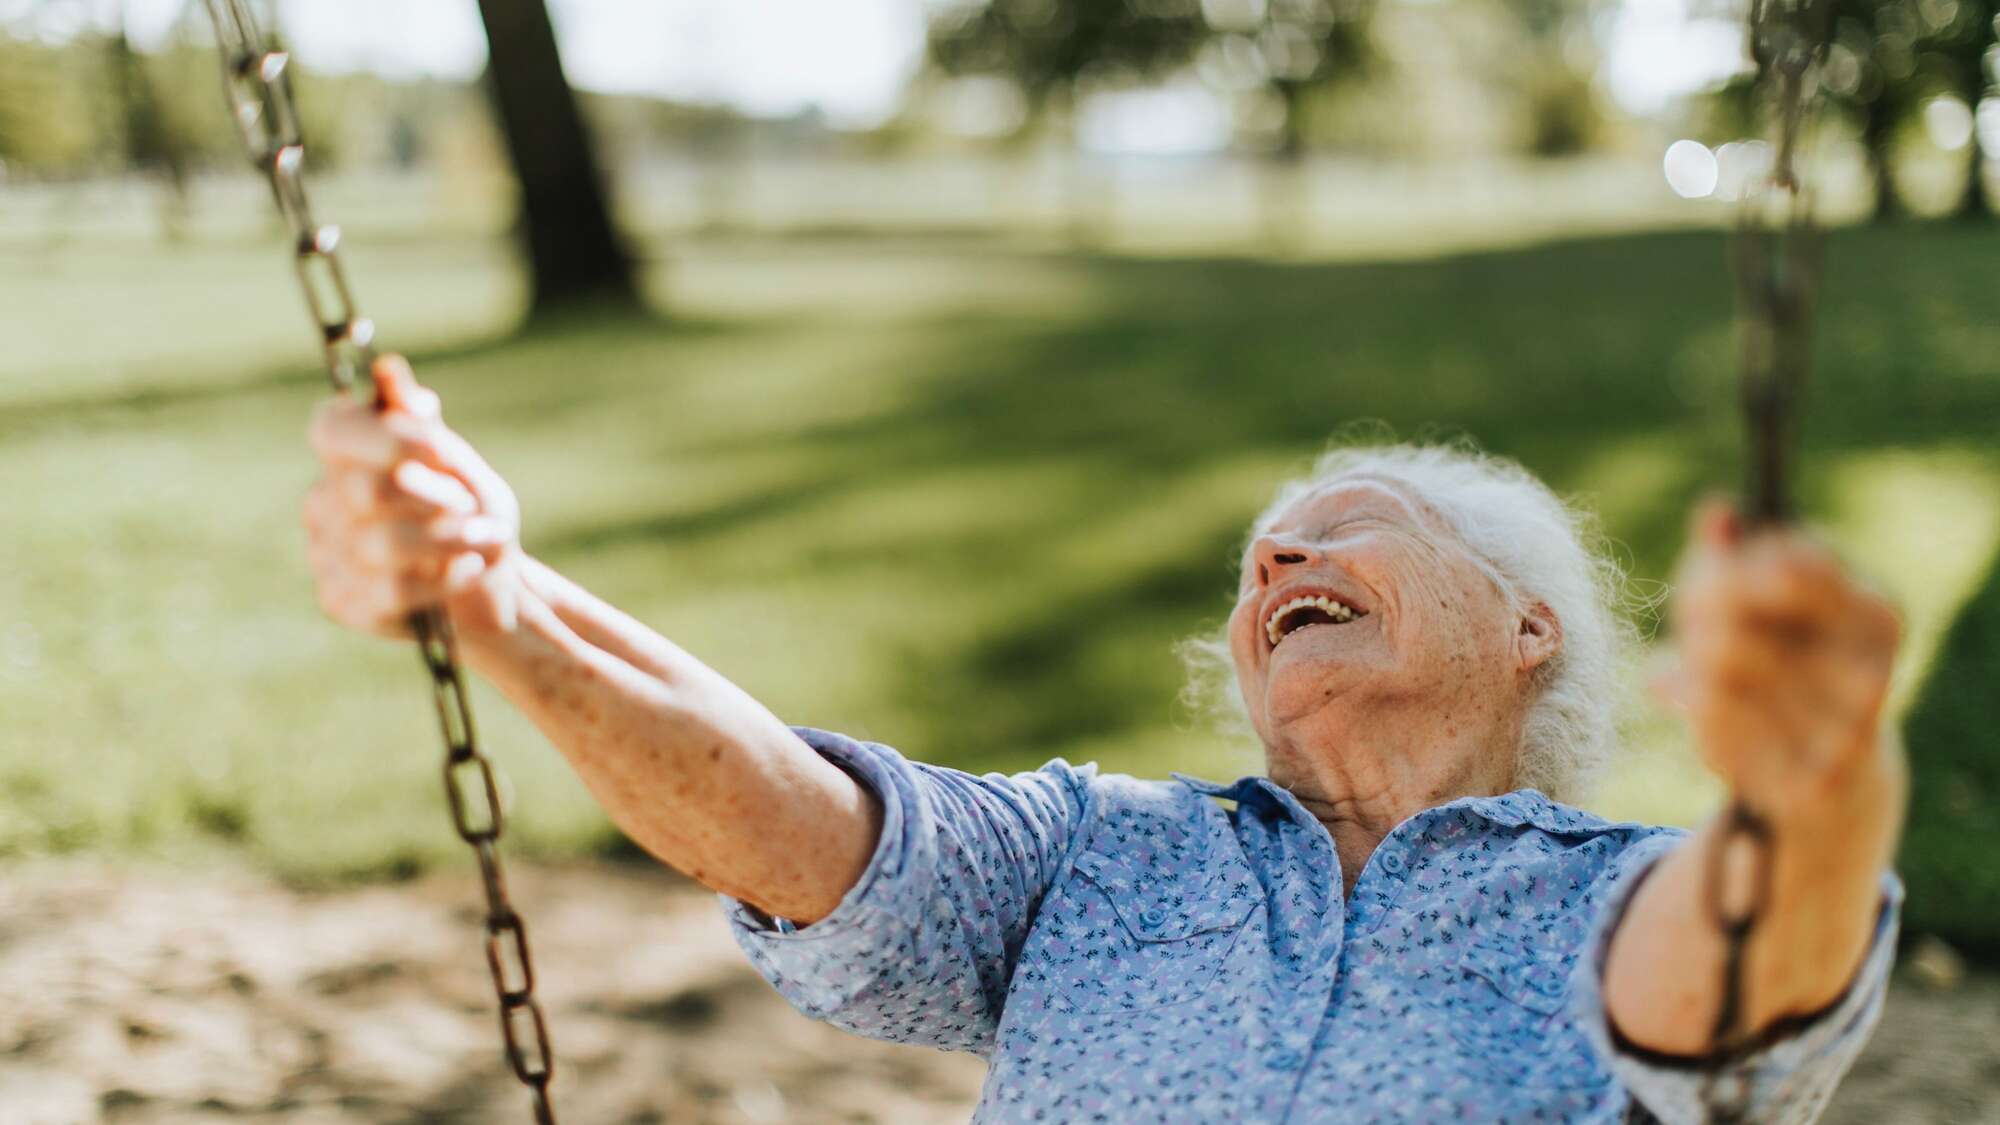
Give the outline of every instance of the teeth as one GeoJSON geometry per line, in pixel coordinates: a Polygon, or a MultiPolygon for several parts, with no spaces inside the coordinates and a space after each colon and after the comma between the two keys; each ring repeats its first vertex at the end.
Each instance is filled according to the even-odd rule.
{"type": "Polygon", "coordinates": [[[1324,596],[1302,596],[1294,598],[1275,609],[1267,619],[1266,630],[1270,643],[1275,646],[1282,638],[1280,622],[1288,614],[1298,609],[1310,607],[1317,608],[1326,613],[1338,623],[1346,623],[1361,615],[1344,604],[1324,596]]]}

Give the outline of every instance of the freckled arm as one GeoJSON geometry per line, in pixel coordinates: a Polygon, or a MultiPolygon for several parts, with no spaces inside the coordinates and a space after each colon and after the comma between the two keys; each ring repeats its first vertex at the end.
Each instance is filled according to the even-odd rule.
{"type": "Polygon", "coordinates": [[[461,645],[468,664],[502,691],[560,750],[616,824],[649,853],[718,892],[741,898],[770,914],[805,924],[827,916],[864,872],[881,829],[881,803],[870,791],[816,753],[771,712],[730,681],[641,623],[595,597],[535,559],[525,559],[519,624],[512,630],[465,635],[461,645]]]}
{"type": "MultiPolygon", "coordinates": [[[[1882,875],[1895,847],[1903,782],[1894,763],[1869,763],[1873,768],[1844,792],[1830,795],[1824,816],[1784,821],[1774,857],[1771,899],[1748,948],[1745,978],[1746,1029],[1754,1034],[1787,1017],[1805,1017],[1829,1007],[1850,987],[1869,947],[1882,901],[1882,875]]],[[[1612,1023],[1633,1043],[1673,1056],[1698,1057],[1711,1050],[1710,1034],[1721,999],[1725,945],[1709,912],[1710,851],[1718,844],[1713,823],[1675,849],[1637,891],[1612,940],[1605,976],[1605,1002],[1612,1023]]]]}

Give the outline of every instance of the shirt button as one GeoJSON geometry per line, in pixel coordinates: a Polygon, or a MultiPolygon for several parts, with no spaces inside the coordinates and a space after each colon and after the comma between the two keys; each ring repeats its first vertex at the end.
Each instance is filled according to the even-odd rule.
{"type": "Polygon", "coordinates": [[[1301,1053],[1288,1049],[1281,1049],[1269,1057],[1266,1064],[1270,1069],[1279,1070],[1291,1070],[1296,1069],[1304,1062],[1301,1053]]]}
{"type": "Polygon", "coordinates": [[[1147,908],[1140,912],[1139,918],[1142,925],[1148,928],[1158,927],[1165,919],[1165,913],[1160,908],[1147,908]]]}
{"type": "Polygon", "coordinates": [[[1400,852],[1390,852],[1383,857],[1382,867],[1391,875],[1399,875],[1405,870],[1405,861],[1400,852]]]}

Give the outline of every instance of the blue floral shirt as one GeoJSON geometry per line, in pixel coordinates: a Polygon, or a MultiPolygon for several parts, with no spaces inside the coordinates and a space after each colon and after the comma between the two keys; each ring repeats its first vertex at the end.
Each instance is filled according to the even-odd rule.
{"type": "MultiPolygon", "coordinates": [[[[1609,930],[1632,886],[1684,832],[1605,820],[1528,791],[1455,801],[1408,818],[1380,843],[1345,900],[1339,861],[1327,831],[1286,790],[1260,777],[1221,786],[1178,775],[1170,782],[1144,781],[1056,761],[1028,774],[978,776],[908,761],[887,747],[802,728],[807,743],[874,789],[884,805],[883,835],[864,875],[829,917],[800,929],[724,897],[737,939],[757,969],[801,1012],[871,1037],[981,1054],[991,1066],[975,1122],[1306,1121],[1379,1122],[1614,1122],[1638,1104],[1666,1123],[1702,1121],[1700,1074],[1623,1048],[1610,1038],[1598,989],[1609,930]]],[[[1900,886],[1887,876],[1878,930],[1863,969],[1843,1000],[1744,1062],[1728,1080],[1747,1084],[1754,1121],[1808,1121],[1818,1114],[1877,1020],[1891,960],[1900,886]]]]}

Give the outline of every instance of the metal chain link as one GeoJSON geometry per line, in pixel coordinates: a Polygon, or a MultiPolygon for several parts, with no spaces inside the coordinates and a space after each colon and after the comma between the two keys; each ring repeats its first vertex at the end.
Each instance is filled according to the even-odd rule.
{"type": "MultiPolygon", "coordinates": [[[[337,393],[350,391],[376,358],[373,323],[360,313],[339,257],[340,228],[314,222],[303,179],[305,149],[289,79],[289,56],[265,39],[245,0],[204,0],[218,39],[227,104],[252,163],[267,176],[279,212],[294,239],[295,264],[308,311],[320,333],[327,376],[337,393]]],[[[500,782],[493,764],[479,749],[449,618],[435,607],[413,615],[411,624],[432,688],[445,745],[442,780],[456,833],[472,848],[479,867],[486,906],[485,953],[496,997],[505,1056],[513,1075],[530,1090],[537,1125],[555,1125],[548,1089],[555,1068],[545,1016],[534,992],[535,979],[526,926],[508,896],[498,844],[504,830],[500,782]]]]}
{"type": "Polygon", "coordinates": [[[1744,984],[1748,945],[1770,900],[1773,834],[1768,822],[1739,800],[1732,800],[1721,813],[1706,872],[1709,914],[1725,942],[1721,997],[1711,1032],[1709,1065],[1701,1086],[1701,1096],[1710,1125],[1731,1125],[1748,1120],[1754,1091],[1746,1075],[1727,1073],[1754,1044],[1744,1031],[1744,984]],[[1727,890],[1731,880],[1732,856],[1743,853],[1751,876],[1742,905],[1732,907],[1727,890]]]}
{"type": "Polygon", "coordinates": [[[1831,0],[1751,0],[1748,31],[1750,53],[1758,68],[1758,90],[1772,99],[1778,134],[1767,177],[1745,190],[1733,247],[1743,401],[1751,447],[1746,492],[1746,513],[1754,524],[1782,523],[1793,516],[1789,472],[1797,409],[1810,362],[1812,305],[1820,273],[1821,239],[1813,218],[1813,200],[1797,170],[1802,131],[1817,90],[1817,66],[1829,43],[1831,0]]]}
{"type": "MultiPolygon", "coordinates": [[[[1788,522],[1795,514],[1790,467],[1794,451],[1797,412],[1810,362],[1812,307],[1820,274],[1821,238],[1813,219],[1812,199],[1796,169],[1801,135],[1816,88],[1816,68],[1826,51],[1831,23],[1830,0],[1751,0],[1747,29],[1751,57],[1758,67],[1755,91],[1772,99],[1777,136],[1768,178],[1746,190],[1732,249],[1737,298],[1742,401],[1748,440],[1745,513],[1752,526],[1768,527],[1788,522]]],[[[1749,1077],[1736,1068],[1758,1045],[1746,1026],[1745,982],[1748,947],[1770,902],[1775,838],[1769,822],[1737,797],[1720,814],[1706,874],[1709,916],[1725,942],[1721,990],[1700,1097],[1711,1125],[1728,1125],[1749,1120],[1755,1093],[1749,1077]],[[1748,881],[1733,904],[1730,889],[1738,874],[1747,872],[1748,881]]]]}

